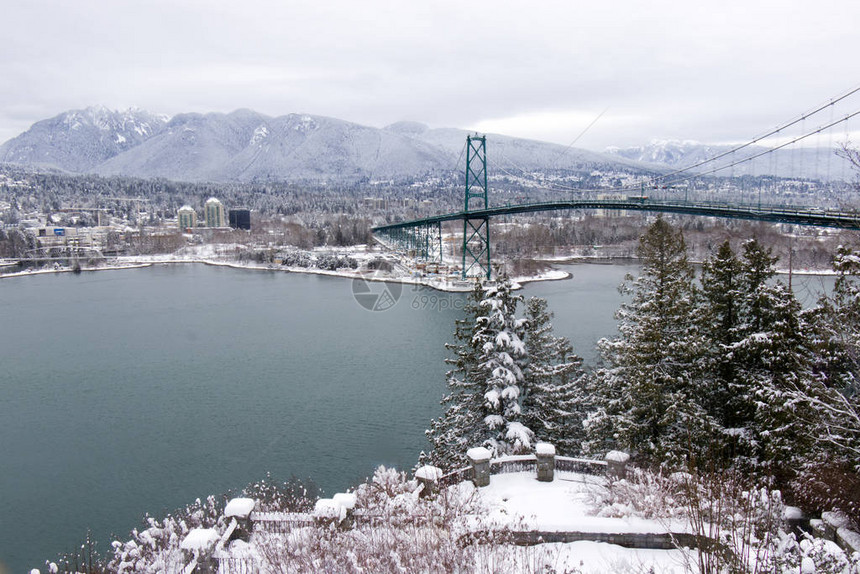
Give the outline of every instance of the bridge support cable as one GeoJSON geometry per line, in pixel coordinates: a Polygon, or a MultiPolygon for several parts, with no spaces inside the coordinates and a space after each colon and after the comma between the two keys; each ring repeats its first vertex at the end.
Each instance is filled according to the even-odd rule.
{"type": "Polygon", "coordinates": [[[462,264],[462,276],[464,280],[470,276],[491,278],[491,259],[489,225],[489,216],[470,217],[471,212],[488,210],[488,181],[486,161],[486,136],[467,136],[466,153],[466,168],[465,195],[463,219],[462,264]]]}

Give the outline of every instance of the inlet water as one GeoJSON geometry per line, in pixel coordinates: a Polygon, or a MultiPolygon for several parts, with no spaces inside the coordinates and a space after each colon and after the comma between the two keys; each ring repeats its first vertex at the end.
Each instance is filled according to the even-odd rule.
{"type": "MultiPolygon", "coordinates": [[[[93,273],[46,275],[0,280],[0,494],[0,571],[23,572],[76,547],[89,529],[104,554],[113,536],[125,539],[146,512],[157,516],[205,496],[239,488],[270,473],[277,479],[310,478],[330,494],[358,483],[382,463],[409,470],[426,444],[423,431],[440,412],[439,400],[445,392],[445,343],[451,341],[455,319],[461,316],[465,295],[405,287],[396,305],[383,312],[370,312],[354,301],[350,280],[320,276],[237,270],[196,264],[93,273]]],[[[523,294],[547,297],[555,316],[556,333],[572,338],[576,352],[591,360],[596,339],[615,334],[614,312],[621,299],[615,288],[634,266],[575,265],[573,280],[528,285],[523,294]]]]}

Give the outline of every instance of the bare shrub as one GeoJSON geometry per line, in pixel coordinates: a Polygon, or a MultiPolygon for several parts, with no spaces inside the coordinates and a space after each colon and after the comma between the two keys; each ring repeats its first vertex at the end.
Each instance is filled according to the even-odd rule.
{"type": "Polygon", "coordinates": [[[678,482],[658,472],[652,472],[637,468],[629,469],[627,478],[619,480],[608,480],[604,489],[593,491],[590,505],[597,510],[598,517],[625,517],[632,516],[650,519],[669,519],[678,517],[681,512],[679,505],[680,488],[678,482]]]}

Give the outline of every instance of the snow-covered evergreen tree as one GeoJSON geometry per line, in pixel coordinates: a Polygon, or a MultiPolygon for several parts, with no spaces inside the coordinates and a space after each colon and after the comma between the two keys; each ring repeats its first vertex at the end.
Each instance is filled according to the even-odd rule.
{"type": "Polygon", "coordinates": [[[526,391],[522,401],[523,423],[534,432],[537,440],[552,443],[558,452],[569,456],[581,453],[582,443],[585,438],[583,424],[590,401],[586,387],[586,376],[582,369],[582,359],[573,353],[572,345],[567,338],[553,336],[552,316],[545,299],[533,297],[526,302],[524,339],[528,361],[523,371],[526,391]]]}
{"type": "Polygon", "coordinates": [[[456,321],[454,343],[449,343],[445,346],[454,356],[445,360],[452,367],[446,376],[449,393],[440,401],[445,410],[440,418],[433,420],[426,434],[431,445],[431,453],[422,453],[421,464],[429,463],[442,468],[453,468],[465,464],[467,449],[481,445],[484,439],[481,433],[483,413],[483,385],[477,374],[478,370],[480,350],[475,336],[479,318],[487,314],[488,309],[481,305],[486,293],[481,284],[477,282],[465,306],[465,318],[456,321]]]}
{"type": "Polygon", "coordinates": [[[834,258],[833,267],[838,274],[832,293],[821,298],[818,307],[805,314],[811,326],[815,373],[809,389],[795,389],[795,398],[799,403],[799,417],[808,434],[817,438],[793,485],[797,497],[811,507],[823,510],[840,509],[849,516],[860,517],[860,387],[860,289],[860,254],[840,245],[834,258]]]}
{"type": "Polygon", "coordinates": [[[681,462],[685,454],[706,447],[713,422],[694,397],[697,391],[695,371],[702,344],[692,320],[696,306],[697,292],[693,283],[694,273],[687,259],[683,234],[659,217],[647,230],[640,240],[638,252],[642,260],[642,272],[636,280],[629,278],[625,288],[632,292],[632,302],[623,305],[616,315],[619,320],[619,336],[612,340],[601,340],[599,346],[605,366],[596,372],[595,389],[599,392],[597,408],[586,421],[589,450],[599,452],[611,447],[628,449],[644,457],[673,464],[681,462]]]}
{"type": "Polygon", "coordinates": [[[524,378],[522,369],[527,359],[527,353],[523,339],[525,321],[516,317],[517,307],[523,300],[522,296],[513,294],[511,281],[506,277],[498,279],[497,284],[489,288],[480,304],[485,311],[484,315],[478,317],[473,339],[481,351],[476,375],[484,382],[484,413],[483,422],[486,435],[483,445],[496,455],[523,453],[531,449],[535,433],[522,423],[522,413],[520,402],[523,391],[524,378]]]}
{"type": "Polygon", "coordinates": [[[703,263],[701,279],[702,297],[701,306],[697,315],[698,326],[705,340],[702,361],[703,405],[723,429],[737,429],[750,419],[750,413],[745,413],[751,404],[744,400],[745,392],[737,387],[736,374],[738,369],[737,358],[729,349],[740,337],[738,330],[741,312],[742,295],[741,284],[741,264],[727,240],[720,246],[715,254],[703,263]]]}
{"type": "Polygon", "coordinates": [[[809,313],[809,320],[814,330],[816,358],[816,371],[822,375],[827,386],[840,391],[843,395],[851,397],[860,397],[860,254],[840,245],[834,257],[833,268],[838,275],[831,295],[820,298],[818,307],[809,313]]]}
{"type": "Polygon", "coordinates": [[[813,437],[799,423],[799,401],[795,398],[796,391],[808,389],[812,376],[810,354],[804,326],[800,317],[800,306],[787,286],[778,281],[773,281],[776,258],[756,240],[744,243],[741,264],[741,284],[740,319],[737,329],[739,337],[728,349],[736,362],[735,384],[740,423],[746,422],[751,433],[754,461],[767,473],[783,476],[808,451],[813,437]]]}
{"type": "Polygon", "coordinates": [[[470,447],[483,446],[489,449],[495,456],[529,451],[535,434],[524,424],[520,405],[524,382],[523,369],[528,355],[522,338],[526,321],[516,317],[518,305],[522,303],[522,297],[513,293],[510,279],[504,277],[487,289],[477,286],[466,309],[466,318],[457,322],[455,335],[457,342],[446,346],[455,356],[447,360],[453,367],[446,377],[450,393],[441,401],[446,410],[443,416],[433,422],[427,433],[433,451],[423,459],[443,468],[449,468],[466,462],[465,453],[470,447]]]}

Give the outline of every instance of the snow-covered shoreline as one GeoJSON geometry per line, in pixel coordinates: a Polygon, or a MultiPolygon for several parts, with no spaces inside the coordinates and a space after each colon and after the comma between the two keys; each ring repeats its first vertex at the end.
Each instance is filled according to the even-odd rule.
{"type": "MultiPolygon", "coordinates": [[[[367,281],[398,283],[408,285],[428,287],[442,292],[468,292],[472,290],[473,281],[453,280],[431,276],[415,277],[398,276],[379,273],[370,274],[353,270],[340,269],[332,270],[287,266],[271,264],[255,264],[196,257],[192,258],[177,258],[172,256],[158,257],[139,257],[131,256],[118,259],[118,263],[94,267],[80,267],[80,273],[102,271],[146,268],[157,265],[200,264],[245,270],[311,274],[350,279],[362,278],[367,281]]],[[[551,269],[534,276],[524,276],[513,278],[516,288],[520,288],[527,283],[568,279],[573,275],[564,271],[551,269]]],[[[77,271],[69,267],[60,267],[53,269],[30,269],[9,273],[0,273],[0,279],[59,273],[72,273],[77,271]]]]}

